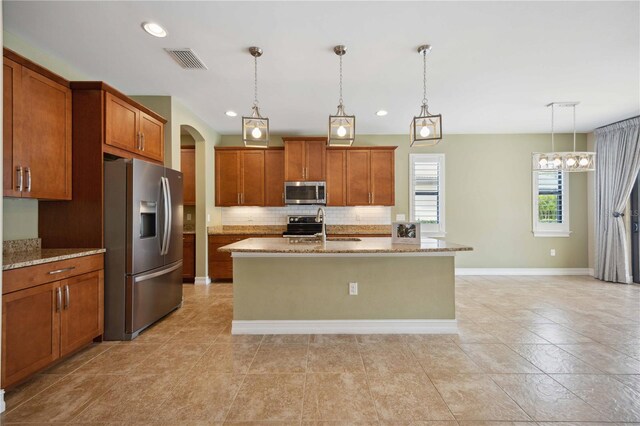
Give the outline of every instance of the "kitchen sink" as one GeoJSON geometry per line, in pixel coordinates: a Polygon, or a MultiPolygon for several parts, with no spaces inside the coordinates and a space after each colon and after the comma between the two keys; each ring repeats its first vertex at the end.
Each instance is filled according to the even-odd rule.
{"type": "Polygon", "coordinates": [[[326,238],[326,241],[337,242],[356,242],[363,241],[359,238],[351,237],[330,237],[326,238]]]}

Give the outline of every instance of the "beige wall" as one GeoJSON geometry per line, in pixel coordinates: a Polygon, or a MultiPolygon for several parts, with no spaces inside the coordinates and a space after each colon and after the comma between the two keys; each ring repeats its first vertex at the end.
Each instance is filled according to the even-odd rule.
{"type": "MultiPolygon", "coordinates": [[[[379,145],[399,146],[396,152],[396,204],[392,211],[392,219],[397,214],[409,215],[408,163],[410,153],[445,153],[445,166],[446,240],[473,246],[475,252],[459,254],[456,266],[470,268],[588,268],[587,191],[587,173],[570,174],[570,223],[572,234],[567,238],[550,238],[534,237],[532,233],[532,191],[531,152],[550,150],[550,136],[545,134],[509,134],[485,135],[447,135],[438,146],[426,148],[409,148],[407,135],[364,135],[357,137],[354,146],[379,145]],[[550,256],[550,249],[556,249],[556,257],[550,256]]],[[[556,135],[556,150],[571,150],[572,135],[556,135]]],[[[222,136],[221,145],[241,145],[240,136],[222,136]]],[[[586,148],[586,134],[581,134],[577,137],[579,150],[586,148]]],[[[281,137],[274,137],[273,145],[282,145],[281,137]]]]}

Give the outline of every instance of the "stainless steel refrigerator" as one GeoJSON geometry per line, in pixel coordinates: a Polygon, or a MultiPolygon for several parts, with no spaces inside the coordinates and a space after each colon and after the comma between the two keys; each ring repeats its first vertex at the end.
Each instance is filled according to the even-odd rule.
{"type": "Polygon", "coordinates": [[[132,340],[144,329],[180,306],[182,302],[182,270],[183,194],[182,173],[177,171],[140,160],[117,159],[110,161],[105,159],[104,172],[105,248],[105,324],[104,339],[109,340],[132,340]]]}

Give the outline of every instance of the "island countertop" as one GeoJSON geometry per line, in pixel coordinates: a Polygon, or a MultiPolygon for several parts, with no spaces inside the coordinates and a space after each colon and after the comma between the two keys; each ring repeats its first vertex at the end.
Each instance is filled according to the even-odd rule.
{"type": "Polygon", "coordinates": [[[324,242],[310,241],[295,242],[285,238],[251,238],[221,247],[219,252],[230,252],[234,254],[247,254],[251,253],[260,254],[273,253],[294,255],[317,254],[374,254],[379,253],[407,255],[411,254],[424,255],[443,253],[453,254],[460,251],[472,251],[472,247],[457,244],[441,240],[428,238],[422,239],[420,245],[400,244],[394,244],[391,238],[379,237],[364,237],[356,241],[329,241],[324,242]]]}

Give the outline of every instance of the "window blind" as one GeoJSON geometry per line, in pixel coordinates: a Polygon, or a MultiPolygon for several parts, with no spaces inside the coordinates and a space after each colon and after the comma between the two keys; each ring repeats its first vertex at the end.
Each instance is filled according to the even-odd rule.
{"type": "Polygon", "coordinates": [[[563,187],[564,183],[563,178],[563,173],[560,171],[546,171],[542,172],[538,172],[538,220],[542,223],[563,223],[563,187]]]}
{"type": "Polygon", "coordinates": [[[413,163],[414,171],[414,180],[413,184],[414,190],[414,216],[416,221],[434,224],[440,223],[440,163],[435,161],[422,161],[418,160],[413,163]]]}

